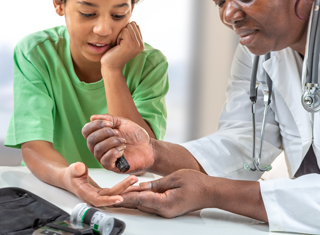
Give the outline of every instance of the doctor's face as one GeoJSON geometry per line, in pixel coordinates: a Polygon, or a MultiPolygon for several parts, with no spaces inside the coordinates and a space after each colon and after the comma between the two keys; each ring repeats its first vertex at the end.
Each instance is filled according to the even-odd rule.
{"type": "MultiPolygon", "coordinates": [[[[266,54],[267,52],[280,50],[289,47],[297,51],[302,54],[304,54],[306,40],[308,20],[299,19],[295,12],[295,8],[296,0],[213,0],[219,7],[220,18],[225,25],[235,31],[235,32],[240,38],[240,43],[248,48],[253,54],[260,55],[266,54]]],[[[308,18],[312,4],[312,0],[300,0],[297,8],[297,12],[301,17],[308,18]]]]}

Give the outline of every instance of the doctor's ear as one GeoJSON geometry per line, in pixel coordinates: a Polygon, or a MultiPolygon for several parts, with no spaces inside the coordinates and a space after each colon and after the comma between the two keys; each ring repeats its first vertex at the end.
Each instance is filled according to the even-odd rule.
{"type": "Polygon", "coordinates": [[[53,2],[55,9],[56,13],[60,16],[63,16],[64,14],[64,8],[65,0],[53,0],[53,2]]]}

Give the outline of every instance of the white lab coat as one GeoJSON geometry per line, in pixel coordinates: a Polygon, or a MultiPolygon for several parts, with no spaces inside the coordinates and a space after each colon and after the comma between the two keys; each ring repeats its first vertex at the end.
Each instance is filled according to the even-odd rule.
{"type": "MultiPolygon", "coordinates": [[[[265,132],[261,165],[271,164],[276,157],[284,150],[289,176],[293,177],[300,165],[311,144],[316,155],[318,164],[320,167],[320,112],[314,115],[314,140],[312,144],[312,130],[311,115],[301,106],[301,97],[303,89],[301,78],[303,61],[298,53],[289,48],[280,51],[271,53],[271,57],[267,62],[260,58],[257,76],[257,81],[264,81],[263,69],[268,73],[273,83],[273,91],[265,132]]],[[[193,155],[209,175],[242,180],[258,180],[263,174],[259,171],[246,171],[243,167],[244,162],[252,163],[252,123],[251,102],[249,98],[249,92],[253,60],[253,56],[246,47],[239,45],[236,51],[232,66],[231,73],[227,89],[227,101],[223,108],[219,123],[219,130],[215,133],[203,138],[183,144],[193,155]]],[[[316,234],[320,234],[320,174],[310,174],[294,179],[277,179],[260,182],[261,191],[268,217],[270,231],[281,231],[316,234]]],[[[262,86],[259,86],[258,97],[256,108],[257,137],[260,137],[260,133],[264,107],[263,100],[262,86]]],[[[256,143],[256,153],[258,153],[260,142],[256,143]]]]}

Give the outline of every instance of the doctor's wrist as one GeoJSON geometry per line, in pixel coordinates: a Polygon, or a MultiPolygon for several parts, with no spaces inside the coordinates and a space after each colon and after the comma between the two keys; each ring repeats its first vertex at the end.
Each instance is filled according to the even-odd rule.
{"type": "Polygon", "coordinates": [[[149,172],[150,172],[161,175],[164,175],[162,174],[161,173],[161,166],[158,164],[161,164],[161,145],[159,145],[158,140],[153,138],[150,138],[149,136],[149,145],[151,149],[151,158],[153,161],[149,169],[146,170],[149,172]]]}
{"type": "Polygon", "coordinates": [[[214,180],[211,188],[213,197],[214,198],[213,203],[210,207],[213,207],[252,218],[266,222],[268,222],[267,216],[260,190],[260,186],[259,182],[255,181],[238,180],[234,180],[222,178],[214,178],[214,180]]]}

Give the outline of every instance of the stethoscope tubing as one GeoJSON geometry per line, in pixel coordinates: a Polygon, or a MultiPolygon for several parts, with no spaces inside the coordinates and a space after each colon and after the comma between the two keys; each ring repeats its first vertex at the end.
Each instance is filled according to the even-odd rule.
{"type": "Polygon", "coordinates": [[[320,42],[320,31],[319,33],[320,19],[319,15],[320,0],[317,0],[315,8],[317,8],[314,12],[315,16],[315,20],[316,26],[314,30],[316,32],[312,32],[315,34],[314,46],[313,44],[314,49],[312,53],[312,63],[313,69],[312,67],[311,81],[313,84],[317,84],[318,83],[319,63],[320,42]]]}
{"type": "Polygon", "coordinates": [[[250,93],[250,99],[252,102],[256,102],[257,98],[257,93],[256,80],[257,72],[258,68],[259,60],[260,57],[256,55],[254,58],[253,67],[251,76],[250,93]]]}
{"type": "MultiPolygon", "coordinates": [[[[261,159],[263,146],[263,139],[264,139],[266,119],[270,102],[271,102],[272,88],[272,81],[268,73],[265,73],[265,77],[266,83],[264,83],[264,86],[267,86],[267,89],[264,89],[264,104],[265,104],[262,124],[260,145],[258,157],[256,157],[255,149],[256,143],[256,127],[255,108],[257,97],[257,92],[259,85],[256,81],[259,60],[259,56],[255,56],[254,59],[252,74],[251,78],[250,91],[250,99],[252,103],[252,114],[253,134],[253,138],[252,161],[252,167],[247,163],[243,166],[248,170],[254,171],[258,170],[263,172],[271,169],[270,165],[265,166],[264,168],[260,168],[261,159]]],[[[265,54],[265,61],[270,60],[270,53],[265,54]]]]}
{"type": "MultiPolygon", "coordinates": [[[[306,82],[309,83],[313,82],[313,79],[312,79],[314,64],[313,65],[314,49],[316,37],[316,34],[318,22],[318,15],[319,11],[314,11],[313,9],[313,15],[312,17],[313,19],[310,32],[309,42],[308,55],[307,74],[306,82]]],[[[320,0],[316,0],[315,3],[314,9],[316,9],[318,5],[319,7],[319,2],[320,0]]]]}
{"type": "MultiPolygon", "coordinates": [[[[257,75],[259,60],[260,56],[254,56],[253,67],[251,76],[250,93],[250,99],[252,103],[252,111],[253,133],[252,167],[247,163],[243,164],[245,169],[254,171],[258,169],[258,170],[263,172],[271,170],[271,165],[268,165],[261,169],[260,167],[265,131],[266,119],[268,111],[269,106],[271,101],[272,89],[272,81],[267,72],[265,72],[265,78],[268,87],[268,91],[264,90],[264,109],[263,120],[261,130],[261,139],[259,153],[257,158],[255,153],[256,139],[256,122],[255,113],[256,109],[255,106],[257,99],[257,92],[259,84],[256,80],[257,80],[257,75]]],[[[306,76],[306,88],[305,95],[306,99],[314,100],[314,95],[317,91],[319,94],[318,85],[319,62],[320,44],[320,13],[319,15],[320,7],[320,0],[316,0],[313,7],[312,18],[310,32],[307,63],[306,76]],[[314,89],[311,94],[309,88],[315,87],[315,91],[314,89]]],[[[305,109],[313,114],[319,110],[316,105],[311,108],[303,106],[305,109]]],[[[265,61],[270,60],[270,53],[265,54],[265,61]]]]}

